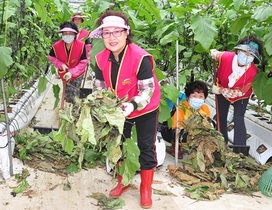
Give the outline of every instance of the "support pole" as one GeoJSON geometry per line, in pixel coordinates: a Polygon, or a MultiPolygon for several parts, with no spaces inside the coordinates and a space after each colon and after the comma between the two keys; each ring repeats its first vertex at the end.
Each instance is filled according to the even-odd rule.
{"type": "MultiPolygon", "coordinates": [[[[179,98],[177,98],[176,105],[176,120],[177,124],[175,130],[176,128],[175,137],[175,164],[177,167],[178,163],[178,157],[179,141],[179,131],[180,129],[178,127],[178,110],[179,98]]],[[[178,43],[178,39],[176,42],[176,87],[179,91],[179,82],[178,77],[179,77],[178,73],[179,67],[179,60],[178,43]]]]}
{"type": "Polygon", "coordinates": [[[4,81],[2,77],[1,82],[1,88],[2,92],[3,104],[5,116],[6,128],[8,143],[8,151],[9,155],[10,167],[9,172],[10,170],[10,176],[13,176],[13,170],[12,153],[11,140],[10,129],[10,125],[8,115],[6,102],[6,98],[4,88],[4,81]]]}

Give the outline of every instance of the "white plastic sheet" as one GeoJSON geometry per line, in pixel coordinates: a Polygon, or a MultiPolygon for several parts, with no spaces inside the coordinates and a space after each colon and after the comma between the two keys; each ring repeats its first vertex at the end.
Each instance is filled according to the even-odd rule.
{"type": "MultiPolygon", "coordinates": [[[[5,179],[6,180],[10,178],[10,163],[9,159],[8,144],[8,139],[6,134],[4,135],[0,135],[0,180],[3,179],[5,179]]],[[[12,136],[9,143],[11,143],[12,154],[13,154],[15,143],[15,141],[13,137],[12,136]]]]}

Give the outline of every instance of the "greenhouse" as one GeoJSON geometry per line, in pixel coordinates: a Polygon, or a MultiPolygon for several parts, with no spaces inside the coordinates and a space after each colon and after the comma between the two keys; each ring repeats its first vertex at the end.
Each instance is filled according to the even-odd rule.
{"type": "Polygon", "coordinates": [[[191,0],[186,1],[164,0],[2,0],[0,4],[0,69],[1,90],[0,99],[0,185],[1,209],[142,209],[232,209],[269,209],[272,203],[272,92],[272,5],[269,1],[191,0]]]}

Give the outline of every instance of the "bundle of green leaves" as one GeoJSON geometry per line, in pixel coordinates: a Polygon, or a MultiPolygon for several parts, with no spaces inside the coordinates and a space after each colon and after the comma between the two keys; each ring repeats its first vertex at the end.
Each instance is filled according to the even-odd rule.
{"type": "Polygon", "coordinates": [[[240,154],[233,153],[232,150],[225,145],[224,140],[221,133],[216,130],[211,124],[210,119],[198,113],[194,113],[190,118],[184,122],[184,129],[188,134],[186,144],[182,147],[188,151],[184,159],[181,159],[182,167],[168,166],[170,173],[177,177],[182,184],[186,187],[186,195],[196,200],[205,199],[213,200],[219,198],[219,195],[225,192],[233,192],[245,194],[251,194],[256,191],[258,191],[258,181],[261,175],[268,167],[267,165],[260,165],[251,157],[240,154]]]}
{"type": "Polygon", "coordinates": [[[123,131],[125,120],[126,120],[120,105],[125,99],[121,100],[116,97],[110,90],[98,90],[84,98],[76,100],[76,105],[71,105],[60,112],[61,124],[60,129],[54,137],[54,140],[61,142],[64,150],[69,154],[78,156],[78,167],[81,168],[85,155],[86,148],[91,148],[95,151],[103,154],[108,158],[110,167],[113,168],[120,160],[124,163],[118,167],[118,173],[123,176],[123,182],[125,185],[129,183],[140,166],[138,158],[140,153],[138,147],[133,139],[127,139],[123,142],[123,131]]]}

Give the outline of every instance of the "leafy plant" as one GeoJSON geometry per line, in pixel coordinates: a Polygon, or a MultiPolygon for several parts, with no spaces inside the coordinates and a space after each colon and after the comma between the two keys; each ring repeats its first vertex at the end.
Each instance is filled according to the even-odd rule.
{"type": "MultiPolygon", "coordinates": [[[[171,84],[176,85],[176,72],[178,72],[178,86],[182,88],[185,83],[194,79],[199,79],[209,82],[212,77],[212,62],[208,51],[213,48],[220,50],[232,50],[238,40],[250,34],[255,34],[264,42],[264,59],[258,68],[267,73],[271,70],[272,61],[271,54],[272,32],[271,28],[272,18],[271,3],[263,0],[257,1],[248,0],[244,1],[213,1],[208,0],[198,1],[190,0],[186,1],[168,0],[121,0],[117,1],[109,0],[86,0],[86,4],[81,4],[78,10],[84,11],[86,17],[82,26],[90,31],[96,27],[95,22],[106,9],[121,10],[129,17],[135,43],[143,47],[154,56],[156,63],[156,72],[160,80],[166,79],[171,84]]],[[[66,0],[11,0],[9,6],[5,0],[0,3],[1,28],[0,45],[8,49],[1,50],[0,63],[1,70],[0,78],[5,77],[8,94],[14,94],[31,80],[43,75],[49,68],[49,63],[46,57],[53,43],[59,39],[56,32],[63,21],[69,20],[72,12],[66,0]]],[[[94,67],[94,55],[104,48],[103,41],[94,39],[92,43],[93,47],[91,54],[92,62],[90,66],[94,67]]],[[[255,85],[254,90],[258,96],[264,86],[263,82],[255,85]]],[[[59,88],[54,88],[54,94],[56,98],[56,105],[59,101],[59,88]]],[[[46,83],[42,81],[39,86],[40,93],[45,87],[46,83]]]]}
{"type": "MultiPolygon", "coordinates": [[[[103,154],[108,158],[110,167],[114,168],[117,163],[121,160],[123,162],[119,169],[119,173],[123,175],[124,183],[131,181],[140,166],[138,158],[140,153],[134,139],[128,139],[124,142],[122,142],[123,129],[125,120],[120,104],[122,101],[118,100],[111,92],[110,90],[99,90],[89,95],[84,99],[78,99],[75,106],[72,105],[68,107],[60,113],[61,121],[60,129],[54,137],[56,141],[60,142],[63,148],[68,154],[78,157],[78,168],[81,168],[85,155],[86,157],[86,148],[92,148],[93,151],[103,154]]],[[[90,155],[90,150],[88,154],[90,155]]]]}
{"type": "Polygon", "coordinates": [[[240,154],[233,153],[225,144],[222,134],[213,128],[211,124],[210,119],[197,113],[196,113],[184,122],[184,130],[188,133],[186,145],[182,147],[188,151],[188,155],[185,159],[181,159],[182,167],[173,166],[169,165],[168,168],[171,174],[177,178],[186,188],[186,195],[193,199],[200,200],[205,199],[214,200],[219,198],[219,196],[225,192],[235,192],[249,195],[258,190],[258,180],[261,176],[262,173],[266,171],[269,165],[259,165],[254,159],[249,156],[247,157],[240,153],[240,154]]]}
{"type": "MultiPolygon", "coordinates": [[[[43,77],[48,71],[50,66],[47,57],[49,51],[54,41],[58,39],[57,31],[60,24],[65,20],[69,19],[72,13],[66,0],[13,0],[5,0],[0,2],[0,52],[0,65],[1,69],[0,78],[4,78],[6,92],[9,97],[15,97],[17,93],[26,88],[29,88],[29,82],[37,80],[41,75],[43,77]]],[[[38,87],[40,93],[45,89],[47,82],[41,82],[38,87]]]]}

